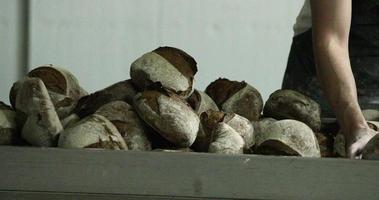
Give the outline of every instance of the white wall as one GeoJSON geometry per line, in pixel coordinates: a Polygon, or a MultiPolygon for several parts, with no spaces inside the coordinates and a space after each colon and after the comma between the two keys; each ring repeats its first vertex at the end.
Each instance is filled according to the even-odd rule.
{"type": "Polygon", "coordinates": [[[24,35],[25,23],[23,17],[24,12],[23,7],[23,0],[0,0],[0,101],[8,103],[9,101],[8,96],[10,88],[15,81],[21,76],[25,63],[23,59],[25,50],[24,41],[24,35]]]}
{"type": "Polygon", "coordinates": [[[68,68],[76,75],[84,87],[90,91],[100,89],[117,81],[129,78],[129,66],[139,56],[158,47],[167,45],[181,48],[193,56],[198,62],[199,71],[196,77],[197,81],[197,88],[204,89],[212,81],[219,77],[225,77],[236,80],[245,80],[260,90],[265,99],[273,91],[279,88],[285,67],[292,35],[292,26],[302,5],[303,1],[256,0],[114,0],[110,1],[100,0],[31,0],[30,30],[29,41],[31,45],[29,54],[30,60],[28,67],[32,68],[43,64],[52,63],[68,68]]]}

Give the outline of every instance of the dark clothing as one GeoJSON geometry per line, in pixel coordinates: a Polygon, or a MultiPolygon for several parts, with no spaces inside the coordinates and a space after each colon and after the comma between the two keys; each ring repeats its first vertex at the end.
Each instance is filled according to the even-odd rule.
{"type": "MultiPolygon", "coordinates": [[[[350,31],[349,46],[350,60],[357,87],[359,102],[362,109],[379,109],[379,0],[353,0],[351,29],[350,31]]],[[[320,89],[317,77],[313,53],[312,30],[305,31],[307,32],[294,36],[283,81],[282,88],[296,90],[310,97],[321,104],[322,111],[322,117],[335,117],[320,89]]]]}

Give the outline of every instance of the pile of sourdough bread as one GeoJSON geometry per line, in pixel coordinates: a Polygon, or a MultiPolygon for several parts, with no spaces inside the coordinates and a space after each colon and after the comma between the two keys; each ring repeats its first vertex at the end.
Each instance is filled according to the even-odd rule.
{"type": "MultiPolygon", "coordinates": [[[[13,84],[10,93],[10,106],[0,102],[0,145],[70,148],[91,148],[144,151],[191,152],[206,152],[222,154],[255,154],[312,157],[344,157],[344,137],[333,135],[332,131],[324,130],[321,122],[319,105],[311,99],[295,91],[287,90],[279,90],[272,93],[265,104],[258,90],[246,82],[232,81],[225,78],[220,78],[209,84],[204,92],[193,88],[197,66],[195,59],[182,50],[171,47],[161,47],[143,55],[130,65],[130,79],[121,81],[101,90],[89,94],[82,88],[74,75],[65,69],[52,65],[40,66],[29,72],[25,77],[13,84]]],[[[364,158],[371,158],[378,150],[378,139],[373,139],[369,148],[364,151],[364,158]]],[[[379,116],[376,111],[368,111],[371,116],[379,116]]],[[[378,131],[378,125],[373,122],[371,126],[378,131]]]]}

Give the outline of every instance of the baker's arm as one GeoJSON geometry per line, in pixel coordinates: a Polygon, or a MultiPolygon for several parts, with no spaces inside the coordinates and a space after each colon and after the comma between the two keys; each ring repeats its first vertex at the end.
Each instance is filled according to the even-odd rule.
{"type": "Polygon", "coordinates": [[[349,56],[348,46],[351,18],[351,0],[311,0],[313,36],[314,52],[318,77],[320,83],[324,93],[336,116],[340,125],[346,140],[347,146],[347,155],[351,158],[359,158],[362,149],[367,143],[376,133],[369,128],[363,116],[358,102],[356,85],[351,68],[349,56]]]}

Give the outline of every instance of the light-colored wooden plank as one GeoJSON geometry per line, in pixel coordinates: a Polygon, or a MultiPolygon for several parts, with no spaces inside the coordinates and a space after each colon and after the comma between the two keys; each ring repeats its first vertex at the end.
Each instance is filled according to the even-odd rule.
{"type": "Polygon", "coordinates": [[[349,160],[345,159],[312,159],[289,157],[277,157],[248,155],[232,156],[209,154],[185,153],[172,153],[90,150],[77,150],[10,147],[0,147],[0,191],[30,191],[72,193],[95,193],[118,195],[140,195],[201,198],[228,199],[351,199],[376,199],[379,195],[379,162],[375,161],[349,160]]]}
{"type": "MultiPolygon", "coordinates": [[[[203,198],[193,198],[181,197],[159,196],[153,196],[145,195],[141,196],[135,195],[118,195],[104,194],[74,193],[63,193],[41,192],[31,192],[13,191],[1,192],[0,190],[0,196],[2,200],[60,200],[66,200],[70,199],[81,200],[121,200],[119,199],[126,200],[174,200],[172,199],[179,200],[198,200],[203,198]]],[[[224,200],[226,199],[216,199],[218,200],[224,200]]]]}

